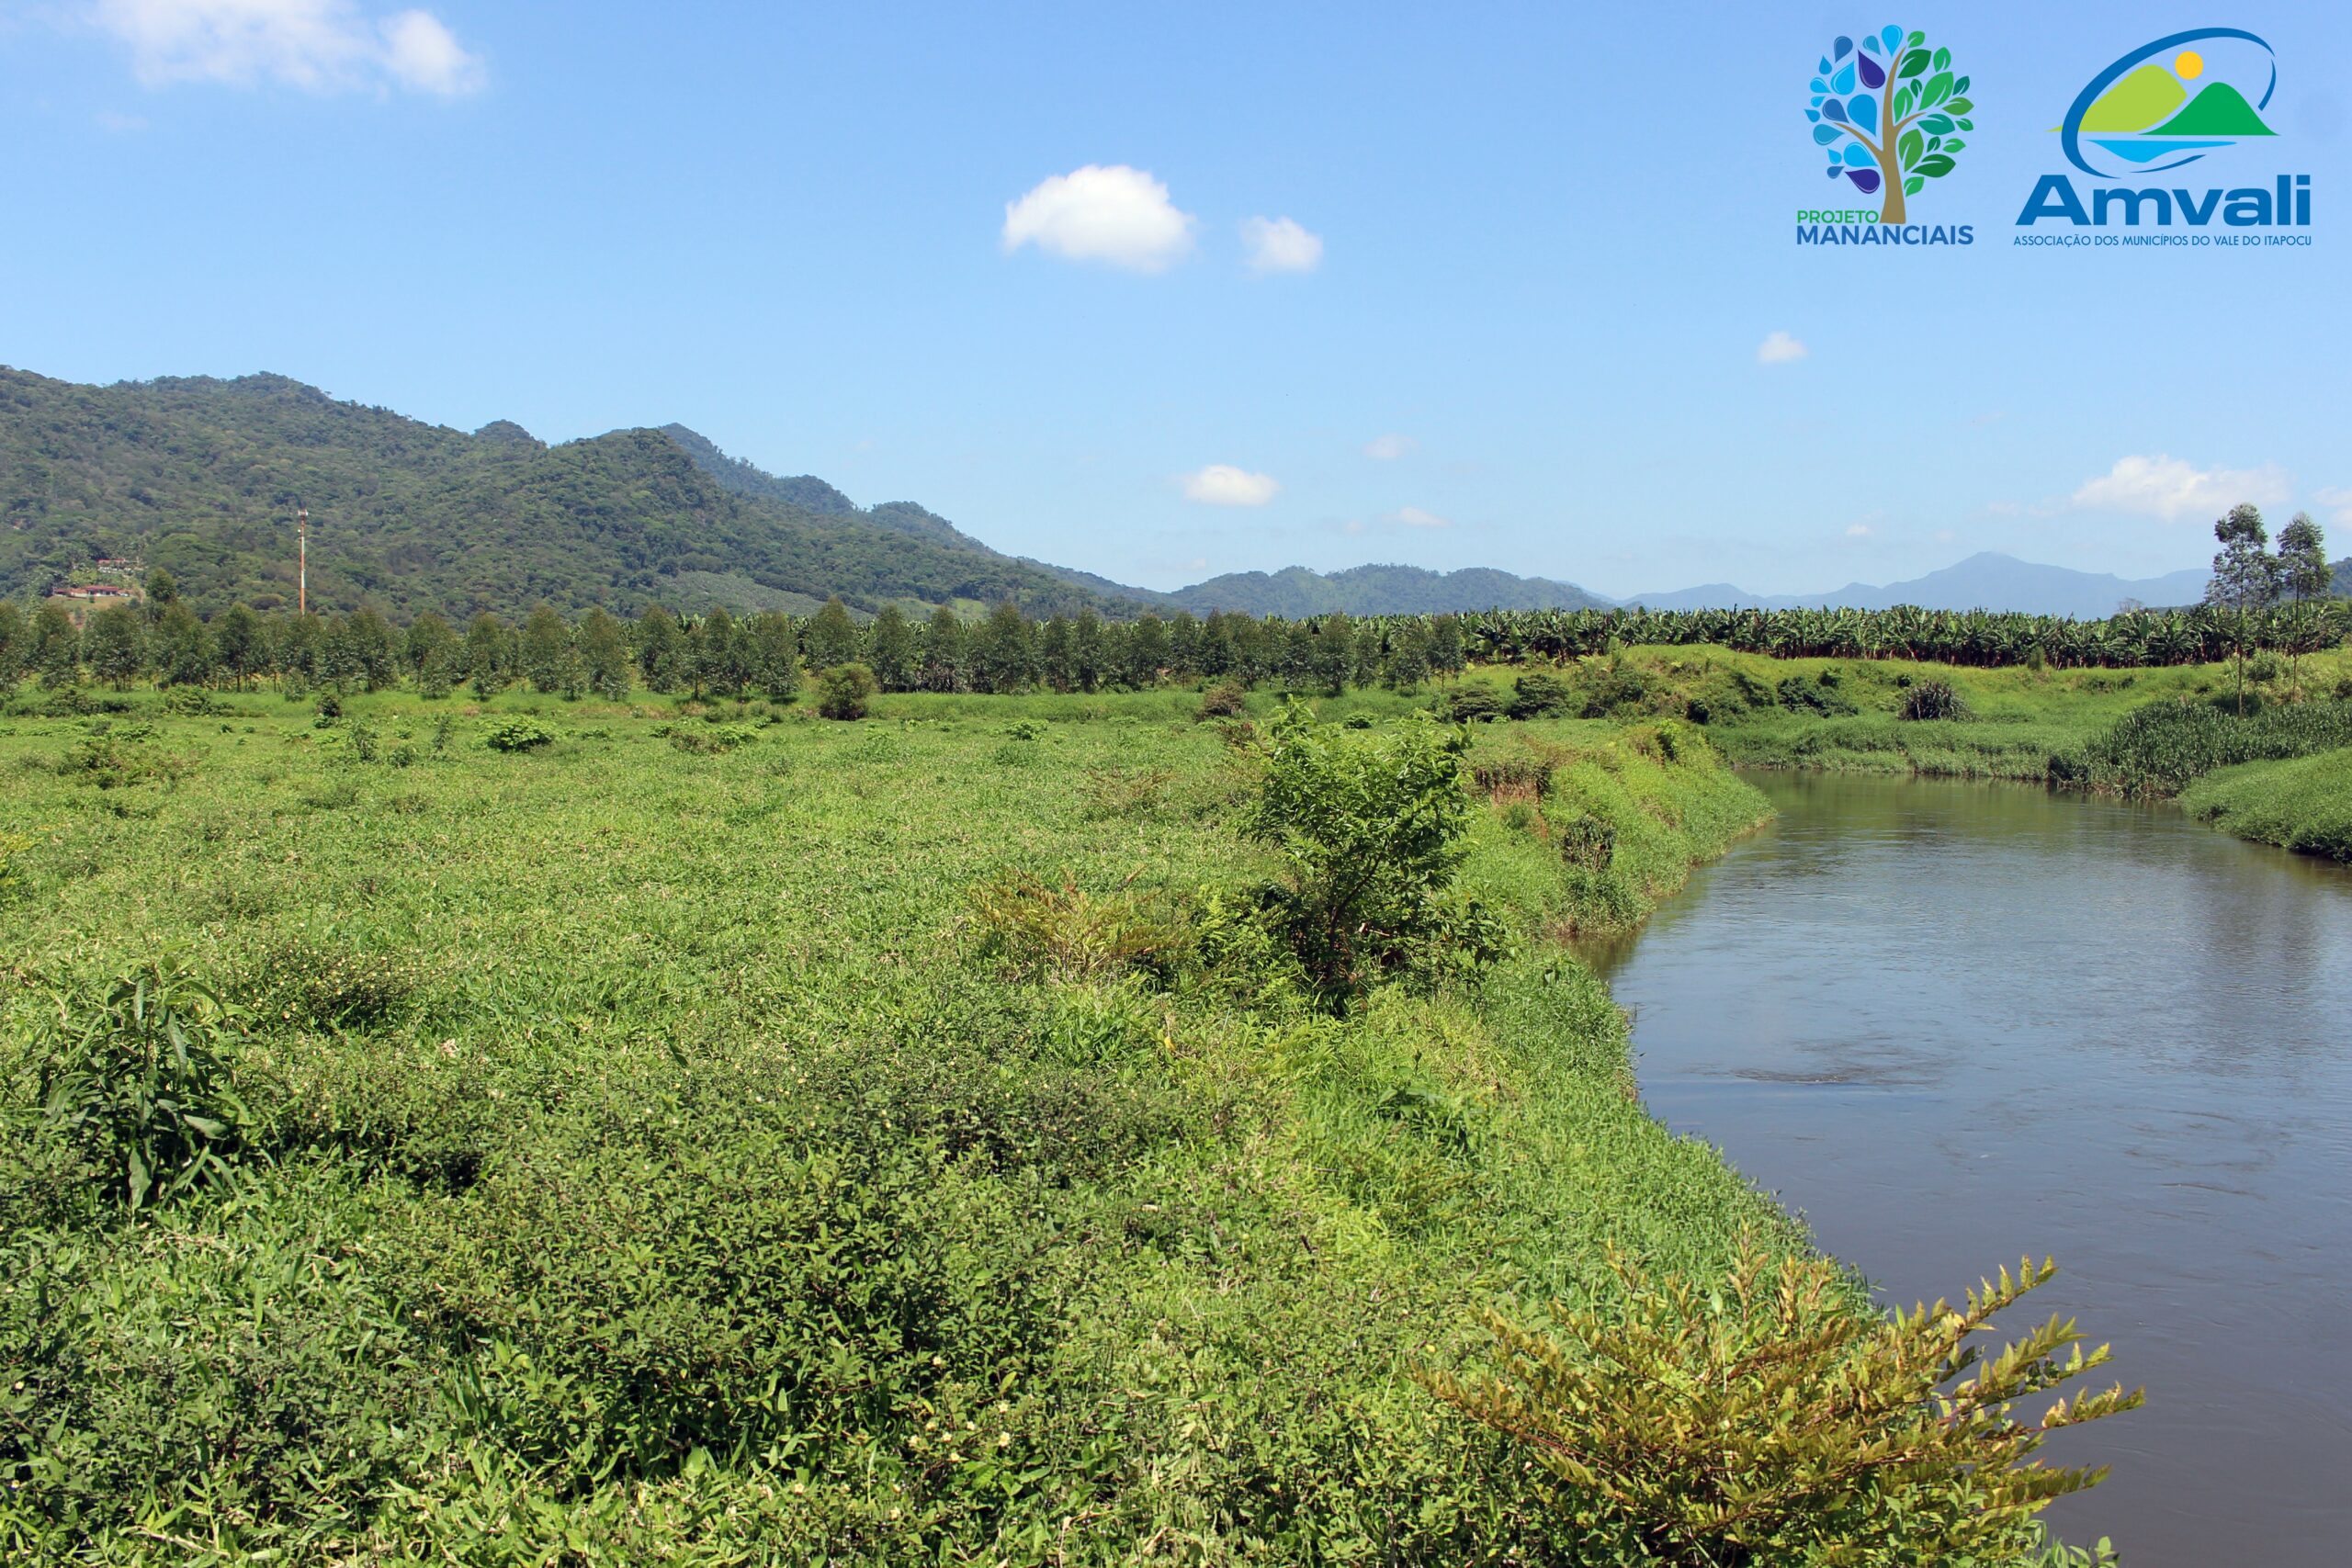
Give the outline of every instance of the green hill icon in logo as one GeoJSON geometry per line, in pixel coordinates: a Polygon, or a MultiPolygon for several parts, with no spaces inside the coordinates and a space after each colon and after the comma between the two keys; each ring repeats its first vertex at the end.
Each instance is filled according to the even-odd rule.
{"type": "MultiPolygon", "coordinates": [[[[2060,127],[2128,165],[2146,165],[2164,159],[2169,167],[2246,139],[2274,135],[2255,105],[2231,82],[2209,76],[2207,54],[2196,47],[2174,47],[2189,41],[2194,35],[2178,35],[2139,51],[2143,62],[2120,62],[2070,110],[2069,124],[2060,127]]],[[[2252,38],[2212,28],[2210,34],[2252,38]]]]}

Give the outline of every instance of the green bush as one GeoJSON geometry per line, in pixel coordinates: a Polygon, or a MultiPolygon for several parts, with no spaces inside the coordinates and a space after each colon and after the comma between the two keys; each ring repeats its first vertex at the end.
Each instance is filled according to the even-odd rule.
{"type": "Polygon", "coordinates": [[[47,1134],[63,1143],[101,1175],[107,1193],[134,1211],[225,1178],[242,1156],[250,1115],[232,1083],[230,1012],[213,994],[177,971],[153,967],[96,986],[74,987],[56,993],[35,1049],[34,1102],[29,1108],[47,1134]]]}
{"type": "Polygon", "coordinates": [[[2139,1406],[2139,1392],[2083,1393],[2020,1419],[2013,1407],[2106,1363],[2104,1346],[2086,1355],[2073,1321],[2055,1318],[1988,1357],[1970,1341],[2056,1269],[2028,1263],[1970,1293],[1964,1311],[1944,1303],[1883,1319],[1858,1305],[1850,1280],[1827,1258],[1784,1258],[1775,1265],[1745,1247],[1723,1285],[1677,1279],[1656,1284],[1620,1254],[1613,1259],[1623,1303],[1604,1311],[1553,1305],[1549,1329],[1487,1314],[1500,1364],[1480,1375],[1423,1371],[1424,1387],[1473,1419],[1521,1443],[1529,1458],[1568,1483],[1562,1503],[1585,1528],[1612,1527],[1656,1561],[1683,1568],[1800,1562],[1876,1564],[2014,1561],[2041,1545],[2032,1517],[2056,1498],[2097,1484],[2106,1470],[2027,1464],[2051,1432],[2139,1406]]]}
{"type": "Polygon", "coordinates": [[[1317,721],[1295,698],[1272,728],[1258,793],[1243,820],[1246,834],[1276,848],[1287,877],[1272,904],[1278,927],[1312,985],[1329,1004],[1338,1005],[1381,974],[1400,964],[1442,929],[1442,900],[1463,854],[1469,806],[1460,780],[1464,736],[1443,733],[1424,718],[1385,732],[1351,732],[1317,721]]]}
{"type": "Polygon", "coordinates": [[[1815,680],[1794,674],[1782,678],[1773,690],[1773,700],[1789,711],[1831,716],[1851,716],[1859,711],[1856,705],[1837,690],[1838,683],[1833,671],[1825,671],[1821,679],[1815,680]]]}
{"type": "Polygon", "coordinates": [[[1468,683],[1455,688],[1445,694],[1441,705],[1442,716],[1453,723],[1490,722],[1504,716],[1504,706],[1494,689],[1482,683],[1468,683]]]}
{"type": "Polygon", "coordinates": [[[1968,716],[1966,704],[1950,682],[1939,677],[1905,684],[1896,712],[1898,719],[1909,721],[1951,720],[1968,716]]]}
{"type": "Polygon", "coordinates": [[[866,716],[869,700],[878,688],[873,671],[864,664],[851,662],[822,671],[816,678],[819,713],[828,720],[854,720],[866,716]]]}
{"type": "Polygon", "coordinates": [[[1239,716],[1247,711],[1248,688],[1239,681],[1228,679],[1211,685],[1204,691],[1195,712],[1196,721],[1239,716]]]}
{"type": "Polygon", "coordinates": [[[1532,671],[1516,677],[1506,712],[1510,718],[1521,720],[1550,716],[1565,711],[1572,700],[1572,694],[1566,684],[1555,676],[1540,671],[1532,671]]]}
{"type": "Polygon", "coordinates": [[[556,739],[553,731],[534,718],[512,716],[494,724],[485,736],[484,744],[491,749],[509,753],[528,751],[548,746],[556,739]]]}

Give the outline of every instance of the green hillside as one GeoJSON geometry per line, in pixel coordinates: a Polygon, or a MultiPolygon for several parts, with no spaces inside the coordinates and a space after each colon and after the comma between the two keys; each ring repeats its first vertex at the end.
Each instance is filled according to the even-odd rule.
{"type": "Polygon", "coordinates": [[[1226,574],[1164,596],[1172,604],[1200,615],[1220,610],[1296,618],[1341,611],[1352,615],[1395,615],[1466,613],[1493,609],[1581,609],[1607,607],[1610,602],[1572,584],[1537,578],[1524,578],[1492,569],[1466,569],[1442,573],[1408,566],[1366,565],[1327,575],[1296,566],[1275,573],[1251,572],[1226,574]]]}
{"type": "Polygon", "coordinates": [[[2205,87],[2177,114],[2150,133],[2162,136],[2234,137],[2272,135],[2272,131],[2238,90],[2228,83],[2215,82],[2205,87]]]}
{"type": "Polygon", "coordinates": [[[856,608],[894,601],[989,603],[1012,597],[1035,613],[1127,607],[1114,594],[1080,587],[1049,570],[1001,556],[910,502],[862,512],[820,479],[780,479],[728,457],[690,430],[630,429],[550,447],[505,420],[470,434],[345,401],[284,377],[190,378],[91,388],[0,367],[0,597],[25,598],[90,573],[96,559],[114,557],[171,570],[184,597],[207,613],[238,600],[264,607],[294,600],[293,511],[306,504],[311,517],[311,604],[327,611],[371,604],[394,615],[523,614],[537,603],[630,612],[656,599],[684,610],[800,605],[837,593],[856,608]]]}

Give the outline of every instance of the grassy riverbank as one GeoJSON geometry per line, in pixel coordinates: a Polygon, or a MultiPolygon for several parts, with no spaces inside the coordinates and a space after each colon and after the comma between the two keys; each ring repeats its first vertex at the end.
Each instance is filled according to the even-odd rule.
{"type": "Polygon", "coordinates": [[[2193,816],[2235,836],[2344,862],[2352,862],[2352,748],[2298,759],[2245,763],[2211,773],[2190,784],[2180,795],[2182,807],[2193,816]]]}
{"type": "MultiPolygon", "coordinates": [[[[1239,734],[1191,719],[1195,696],[881,700],[874,721],[839,725],[759,705],[708,714],[509,696],[487,705],[353,697],[332,723],[276,696],[225,696],[212,713],[0,720],[0,917],[10,930],[0,1165],[1,1540],[16,1561],[562,1562],[1606,1562],[1505,1443],[1446,1413],[1408,1374],[1477,1342],[1474,1309],[1498,1301],[1607,1298],[1611,1243],[1667,1271],[1719,1274],[1742,1234],[1796,1249],[1802,1236],[1706,1147],[1670,1137],[1633,1098],[1623,1021],[1601,986],[1545,939],[1566,925],[1623,926],[1767,810],[1687,724],[1549,721],[1478,737],[1481,790],[1461,882],[1513,931],[1515,952],[1480,976],[1382,987],[1342,1018],[1313,1008],[1233,916],[1271,867],[1232,826],[1252,767],[1239,734]],[[159,960],[180,965],[243,1010],[221,1070],[244,1122],[235,1180],[126,1216],[33,1111],[67,1025],[95,1017],[96,985],[159,960]],[[989,923],[1008,887],[1051,919],[1029,946],[989,923]],[[509,752],[489,743],[521,717],[552,739],[509,752]]],[[[1415,705],[1375,692],[1329,705],[1376,731],[1415,705]]]]}
{"type": "MultiPolygon", "coordinates": [[[[1565,689],[1560,711],[1599,716],[1686,716],[1704,724],[1710,740],[1736,762],[1751,765],[1934,776],[2064,780],[2077,772],[2086,746],[2135,710],[2154,705],[2210,704],[2232,698],[2235,673],[2222,664],[2140,670],[1972,669],[1898,660],[1781,660],[1715,648],[1632,648],[1613,656],[1578,660],[1553,673],[1565,689]],[[1947,688],[1957,705],[1952,716],[1905,716],[1906,705],[1935,713],[1914,695],[1931,683],[1947,688]]],[[[2276,659],[2258,661],[2249,697],[2256,709],[2352,689],[2352,659],[2341,652],[2307,657],[2297,670],[2276,659]]],[[[1502,682],[1512,672],[1495,671],[1482,677],[1502,682]]]]}

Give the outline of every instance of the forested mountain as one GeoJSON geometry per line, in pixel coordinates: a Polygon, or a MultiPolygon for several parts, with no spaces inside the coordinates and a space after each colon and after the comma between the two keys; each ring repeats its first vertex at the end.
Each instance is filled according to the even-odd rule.
{"type": "Polygon", "coordinates": [[[1579,609],[1606,607],[1610,602],[1574,584],[1476,568],[1441,573],[1408,566],[1366,565],[1327,575],[1295,566],[1275,573],[1251,572],[1227,574],[1166,594],[1169,604],[1200,614],[1221,610],[1295,617],[1343,611],[1351,615],[1399,615],[1462,613],[1490,609],[1579,609]]]}
{"type": "Polygon", "coordinates": [[[631,612],[657,599],[680,609],[810,608],[832,593],[861,609],[896,601],[991,603],[1012,597],[1040,615],[1091,604],[1113,615],[1135,605],[985,548],[922,508],[903,502],[862,512],[820,479],[779,479],[729,458],[688,430],[630,429],[550,447],[504,420],[469,434],[330,397],[286,377],[191,378],[92,388],[0,367],[0,597],[25,597],[92,572],[103,558],[169,569],[183,597],[205,612],[240,600],[266,608],[295,598],[294,508],[310,508],[311,606],[331,611],[369,603],[401,618],[429,608],[457,618],[484,608],[516,616],[538,604],[631,612]]]}

